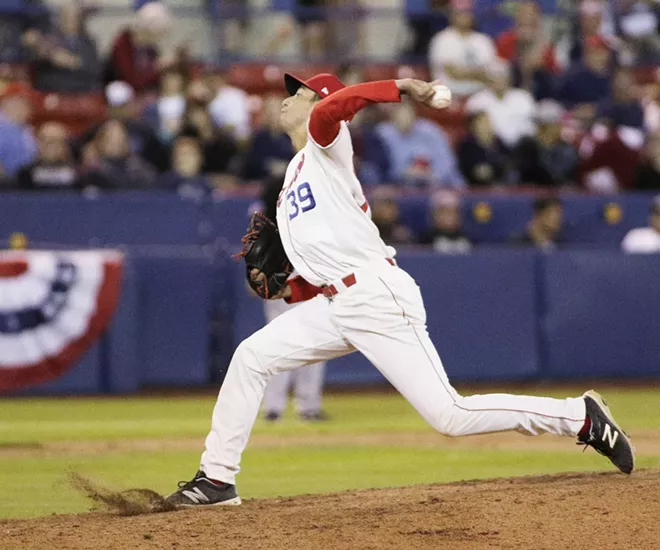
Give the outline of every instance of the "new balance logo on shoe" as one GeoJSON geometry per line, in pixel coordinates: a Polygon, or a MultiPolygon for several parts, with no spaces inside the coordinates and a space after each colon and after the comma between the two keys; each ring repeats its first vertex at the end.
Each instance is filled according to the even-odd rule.
{"type": "Polygon", "coordinates": [[[609,424],[605,424],[603,432],[602,442],[608,441],[609,447],[613,449],[619,436],[619,432],[615,430],[612,430],[612,428],[609,424]]]}
{"type": "Polygon", "coordinates": [[[197,487],[195,487],[191,490],[186,490],[181,493],[197,504],[202,503],[207,503],[211,500],[197,487]]]}

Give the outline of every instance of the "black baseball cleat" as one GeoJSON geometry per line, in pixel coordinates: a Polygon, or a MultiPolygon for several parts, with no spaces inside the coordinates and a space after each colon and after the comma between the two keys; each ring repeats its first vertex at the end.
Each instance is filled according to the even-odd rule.
{"type": "Polygon", "coordinates": [[[165,498],[166,501],[177,508],[185,508],[201,506],[236,505],[241,505],[241,499],[237,494],[235,486],[227,483],[218,483],[210,480],[203,471],[199,470],[191,481],[182,481],[178,483],[178,490],[165,498]]]}
{"type": "Polygon", "coordinates": [[[275,422],[279,421],[281,417],[280,413],[279,413],[275,411],[269,411],[264,414],[263,418],[268,422],[275,422]]]}
{"type": "Polygon", "coordinates": [[[589,425],[578,436],[578,445],[592,446],[597,452],[605,456],[623,473],[630,474],[634,468],[634,450],[629,437],[616,423],[606,403],[600,394],[592,390],[583,395],[586,406],[586,415],[589,420],[589,425]]]}

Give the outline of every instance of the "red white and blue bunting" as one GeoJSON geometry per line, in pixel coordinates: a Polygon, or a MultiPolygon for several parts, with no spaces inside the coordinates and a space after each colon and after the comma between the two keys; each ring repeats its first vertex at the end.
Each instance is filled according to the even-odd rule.
{"type": "Polygon", "coordinates": [[[119,300],[123,259],[120,253],[113,251],[63,252],[36,252],[0,252],[0,390],[12,390],[39,383],[58,377],[74,365],[108,327],[119,300]]]}

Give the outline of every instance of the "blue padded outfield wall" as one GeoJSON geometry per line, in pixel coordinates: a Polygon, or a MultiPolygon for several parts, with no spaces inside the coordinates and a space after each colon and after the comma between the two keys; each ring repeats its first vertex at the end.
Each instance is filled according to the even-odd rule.
{"type": "MultiPolygon", "coordinates": [[[[545,380],[592,377],[641,377],[660,376],[660,255],[626,256],[616,249],[618,241],[628,228],[645,224],[649,199],[643,197],[575,198],[565,200],[570,229],[600,246],[588,249],[573,247],[551,253],[483,245],[467,256],[440,255],[421,249],[401,250],[396,258],[421,286],[428,314],[428,328],[451,378],[456,381],[545,380]],[[614,207],[616,214],[603,214],[614,207]]],[[[2,196],[0,202],[0,238],[6,242],[12,233],[23,232],[32,243],[53,244],[52,248],[124,245],[127,261],[119,309],[108,332],[75,368],[57,380],[28,390],[32,393],[123,393],[147,386],[201,386],[221,381],[236,343],[263,325],[263,304],[245,291],[243,266],[230,259],[245,228],[251,198],[200,205],[165,196],[113,196],[92,200],[70,196],[2,196]]],[[[532,203],[530,198],[477,196],[466,198],[466,214],[474,234],[486,224],[500,224],[501,234],[521,229],[532,203]],[[471,216],[476,207],[480,217],[471,216]]],[[[385,383],[380,374],[356,353],[329,364],[328,382],[341,385],[385,383]]],[[[426,212],[422,199],[405,198],[401,208],[426,212]]]]}

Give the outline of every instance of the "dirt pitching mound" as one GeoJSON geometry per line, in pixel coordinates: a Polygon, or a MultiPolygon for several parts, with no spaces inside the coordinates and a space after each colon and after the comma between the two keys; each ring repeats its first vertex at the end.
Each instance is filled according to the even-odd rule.
{"type": "Polygon", "coordinates": [[[348,492],[326,495],[311,495],[278,499],[248,500],[240,507],[220,507],[127,517],[102,512],[21,520],[0,520],[0,547],[4,550],[79,550],[86,549],[139,550],[153,549],[184,550],[238,549],[291,550],[390,550],[426,549],[479,550],[487,549],[532,550],[660,550],[660,470],[642,470],[628,477],[617,473],[554,475],[348,492]]]}
{"type": "Polygon", "coordinates": [[[149,489],[132,489],[120,492],[112,490],[76,473],[70,473],[68,477],[71,485],[82,493],[99,507],[123,516],[131,516],[145,514],[165,512],[173,512],[175,508],[156,492],[149,489]]]}

